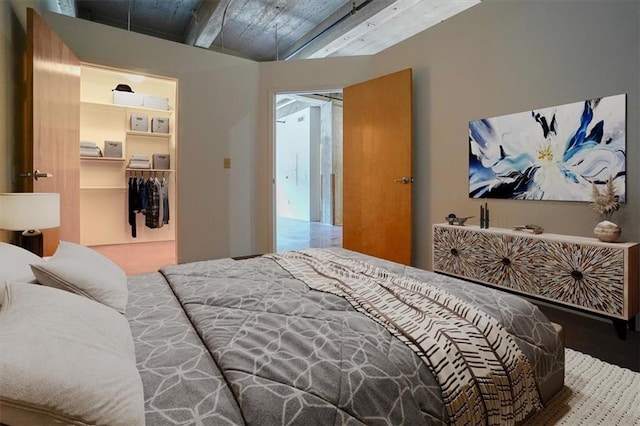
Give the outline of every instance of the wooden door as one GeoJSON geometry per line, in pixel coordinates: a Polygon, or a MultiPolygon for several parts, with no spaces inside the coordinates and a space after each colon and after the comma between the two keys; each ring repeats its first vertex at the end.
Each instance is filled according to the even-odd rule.
{"type": "Polygon", "coordinates": [[[343,94],[344,139],[343,144],[343,247],[352,250],[405,264],[411,264],[412,243],[412,70],[408,69],[345,88],[343,94]]]}
{"type": "Polygon", "coordinates": [[[44,255],[50,255],[55,251],[59,239],[79,243],[80,239],[79,212],[79,140],[80,118],[80,61],[33,9],[27,9],[27,32],[25,66],[25,75],[24,134],[20,149],[18,190],[22,192],[60,192],[61,216],[61,223],[59,228],[44,231],[44,255]],[[35,170],[52,176],[35,179],[35,170]]]}

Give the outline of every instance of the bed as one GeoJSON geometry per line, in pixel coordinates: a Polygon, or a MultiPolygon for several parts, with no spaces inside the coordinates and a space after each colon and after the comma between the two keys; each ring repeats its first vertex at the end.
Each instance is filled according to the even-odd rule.
{"type": "MultiPolygon", "coordinates": [[[[113,292],[91,302],[113,312],[113,321],[127,318],[133,348],[124,343],[102,350],[98,353],[121,353],[115,362],[125,366],[127,384],[106,397],[104,385],[85,409],[89,418],[67,412],[52,417],[87,424],[210,425],[351,424],[518,424],[543,406],[564,384],[564,349],[561,329],[547,320],[535,306],[514,295],[335,247],[274,254],[241,260],[223,259],[168,266],[155,273],[126,277],[126,306],[113,292]],[[427,294],[432,312],[457,312],[452,327],[425,315],[421,305],[427,294]],[[107,422],[95,415],[96,407],[107,398],[116,400],[112,409],[118,413],[107,422]],[[361,279],[380,284],[383,294],[351,293],[359,284],[361,279]],[[436,337],[409,330],[412,322],[435,330],[436,337]],[[410,312],[392,319],[397,303],[411,307],[410,312]],[[470,373],[478,382],[471,387],[458,385],[470,373]],[[460,333],[454,345],[438,347],[438,343],[460,333]],[[493,382],[489,383],[478,372],[488,370],[493,382]],[[132,378],[131,365],[137,370],[138,378],[132,378]],[[474,335],[481,328],[489,337],[474,335]],[[410,316],[421,311],[419,322],[410,316]]],[[[0,421],[10,424],[24,414],[26,404],[17,397],[7,398],[16,382],[0,378],[0,421]]],[[[25,287],[8,282],[0,317],[0,338],[11,341],[6,318],[25,287]]],[[[69,410],[64,401],[54,401],[36,411],[69,410]]],[[[112,371],[107,368],[103,381],[113,382],[112,371]]],[[[86,267],[96,280],[96,267],[86,267]]],[[[38,273],[33,281],[48,281],[38,273]]],[[[113,281],[104,279],[101,289],[113,281]]],[[[115,340],[109,335],[104,346],[115,340]]],[[[99,320],[81,320],[86,325],[99,320]]],[[[9,358],[3,348],[3,363],[9,358]]],[[[47,309],[42,302],[37,309],[47,309]]]]}
{"type": "MultiPolygon", "coordinates": [[[[439,385],[423,361],[388,330],[359,312],[343,298],[327,292],[313,291],[272,258],[259,257],[243,260],[225,259],[165,267],[159,273],[129,277],[130,293],[127,314],[134,338],[139,369],[144,386],[146,415],[148,424],[182,424],[194,418],[213,424],[446,424],[447,416],[439,385]]],[[[564,354],[560,333],[534,306],[515,296],[463,282],[456,279],[389,262],[341,249],[329,249],[330,253],[375,265],[392,273],[433,284],[472,304],[500,321],[532,363],[543,402],[563,386],[564,354]]]]}

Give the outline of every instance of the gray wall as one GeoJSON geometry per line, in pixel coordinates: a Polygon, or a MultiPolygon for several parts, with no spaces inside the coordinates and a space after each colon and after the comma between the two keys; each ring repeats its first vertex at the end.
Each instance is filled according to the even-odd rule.
{"type": "MultiPolygon", "coordinates": [[[[614,217],[623,229],[623,240],[640,241],[640,226],[635,219],[640,205],[639,165],[640,27],[640,1],[580,0],[535,0],[519,1],[485,0],[478,5],[374,56],[260,64],[260,104],[268,106],[273,92],[306,91],[327,88],[327,77],[336,89],[363,80],[407,68],[414,70],[414,265],[431,269],[431,224],[443,222],[447,213],[454,212],[462,216],[479,214],[480,200],[468,199],[468,120],[524,111],[621,93],[627,93],[627,203],[614,217]]],[[[589,236],[598,220],[587,203],[570,202],[491,200],[492,227],[505,227],[529,223],[540,224],[547,232],[589,236]]],[[[258,134],[267,140],[256,148],[265,152],[256,157],[258,191],[255,198],[259,211],[270,214],[270,187],[268,181],[271,171],[270,110],[261,108],[258,134]]],[[[256,221],[257,248],[261,251],[269,250],[270,221],[266,218],[256,221]]]]}
{"type": "MultiPolygon", "coordinates": [[[[333,70],[342,70],[342,87],[355,82],[407,68],[413,68],[414,90],[414,265],[428,269],[432,267],[432,224],[443,222],[447,213],[454,212],[462,216],[479,214],[480,200],[468,199],[468,122],[473,119],[489,117],[623,93],[627,94],[627,203],[614,217],[623,229],[622,240],[640,241],[640,225],[637,220],[640,203],[640,40],[640,1],[612,1],[536,0],[518,1],[486,0],[472,8],[372,57],[365,69],[347,69],[354,61],[366,61],[364,57],[344,58],[345,62],[334,62],[333,70]]],[[[494,200],[489,202],[492,212],[492,227],[505,227],[529,223],[540,224],[548,232],[592,237],[592,230],[599,220],[587,203],[569,202],[494,200]]],[[[266,104],[273,87],[281,91],[323,89],[326,61],[321,59],[315,71],[313,61],[261,64],[260,77],[261,102],[266,104]]],[[[269,223],[255,221],[259,248],[268,248],[269,223]]],[[[257,156],[257,168],[269,176],[270,156],[257,156]]],[[[269,111],[260,110],[261,127],[258,132],[268,136],[269,111]]],[[[256,197],[259,205],[267,215],[271,204],[264,197],[256,197]]],[[[256,186],[265,188],[257,194],[269,194],[269,187],[258,180],[256,186]]],[[[257,149],[269,149],[269,139],[266,145],[257,149]]]]}
{"type": "Polygon", "coordinates": [[[251,253],[252,217],[251,213],[252,191],[253,148],[255,143],[255,119],[258,107],[257,100],[258,64],[252,61],[142,35],[52,13],[43,13],[43,18],[82,61],[178,79],[178,99],[177,176],[178,262],[184,262],[251,253]],[[223,160],[227,157],[232,158],[231,169],[223,169],[223,160]]]}
{"type": "MultiPolygon", "coordinates": [[[[415,265],[427,268],[431,266],[431,224],[441,222],[450,211],[463,215],[477,214],[480,201],[467,198],[467,127],[470,120],[621,93],[627,93],[628,204],[616,215],[626,240],[640,241],[640,227],[635,219],[640,205],[639,162],[640,58],[640,3],[633,0],[550,1],[544,0],[512,1],[486,0],[473,8],[375,56],[264,63],[260,64],[57,15],[43,15],[83,61],[131,69],[178,78],[180,103],[179,138],[179,248],[181,261],[272,251],[273,247],[273,95],[284,92],[340,89],[350,84],[409,67],[414,69],[414,217],[415,265]],[[232,169],[222,170],[222,158],[232,156],[232,169]]],[[[589,236],[597,220],[586,203],[495,200],[490,202],[493,213],[492,225],[508,227],[520,223],[539,223],[549,232],[589,236]]]]}
{"type": "MultiPolygon", "coordinates": [[[[400,68],[414,68],[414,207],[415,265],[425,268],[431,268],[432,224],[442,222],[448,213],[454,212],[461,216],[479,215],[481,200],[468,199],[468,121],[475,119],[489,117],[623,93],[627,93],[627,204],[613,217],[623,228],[623,240],[640,241],[640,225],[637,220],[640,207],[640,46],[640,2],[596,0],[586,1],[486,1],[374,57],[375,74],[384,74],[400,68]]],[[[510,227],[518,224],[535,223],[554,233],[589,236],[599,219],[586,203],[500,200],[490,200],[493,227],[510,227]]]]}
{"type": "Polygon", "coordinates": [[[342,174],[343,124],[342,101],[333,100],[325,103],[321,106],[321,141],[322,163],[321,167],[322,185],[322,215],[321,222],[324,224],[335,225],[342,225],[342,174]]]}

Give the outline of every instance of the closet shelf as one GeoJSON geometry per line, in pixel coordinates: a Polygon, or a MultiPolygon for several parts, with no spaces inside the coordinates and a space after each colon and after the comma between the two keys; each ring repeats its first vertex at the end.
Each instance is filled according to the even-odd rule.
{"type": "Polygon", "coordinates": [[[169,116],[173,115],[173,110],[165,110],[125,105],[99,102],[81,101],[81,105],[89,107],[101,108],[131,112],[138,112],[159,114],[165,116],[169,116]]]}
{"type": "Polygon", "coordinates": [[[158,133],[139,131],[135,131],[130,130],[126,131],[126,136],[136,136],[149,137],[163,139],[168,139],[171,135],[172,134],[164,133],[158,133]]]}
{"type": "Polygon", "coordinates": [[[80,156],[80,160],[83,161],[107,162],[123,162],[126,160],[123,158],[103,157],[88,157],[80,156]]]}
{"type": "Polygon", "coordinates": [[[103,190],[125,190],[128,188],[125,186],[118,185],[120,186],[81,186],[80,189],[82,191],[103,190]]]}

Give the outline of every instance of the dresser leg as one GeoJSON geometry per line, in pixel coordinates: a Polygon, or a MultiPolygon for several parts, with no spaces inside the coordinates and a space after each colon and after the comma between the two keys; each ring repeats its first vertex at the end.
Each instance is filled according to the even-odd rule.
{"type": "Polygon", "coordinates": [[[622,340],[626,340],[627,331],[628,325],[629,325],[627,320],[617,319],[612,319],[613,325],[615,329],[617,336],[622,340]]]}
{"type": "Polygon", "coordinates": [[[636,331],[636,316],[634,316],[628,320],[628,325],[630,330],[632,331],[636,331]]]}

